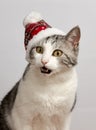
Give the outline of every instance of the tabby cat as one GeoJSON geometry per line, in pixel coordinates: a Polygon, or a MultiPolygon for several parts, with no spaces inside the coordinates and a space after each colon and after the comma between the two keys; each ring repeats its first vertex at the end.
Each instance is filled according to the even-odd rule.
{"type": "Polygon", "coordinates": [[[0,130],[69,130],[70,128],[70,120],[76,101],[77,79],[76,70],[75,72],[75,67],[77,63],[80,35],[80,28],[77,26],[70,30],[66,35],[59,35],[59,34],[46,37],[32,45],[30,49],[31,50],[27,52],[27,56],[26,58],[28,62],[28,64],[21,79],[18,81],[12,89],[4,98],[1,102],[0,109],[0,130]]]}

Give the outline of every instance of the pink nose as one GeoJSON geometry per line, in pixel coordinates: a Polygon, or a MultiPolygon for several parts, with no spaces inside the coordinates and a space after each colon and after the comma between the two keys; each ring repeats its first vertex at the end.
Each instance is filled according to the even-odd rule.
{"type": "Polygon", "coordinates": [[[41,59],[41,63],[44,65],[48,63],[48,61],[42,60],[41,59]]]}

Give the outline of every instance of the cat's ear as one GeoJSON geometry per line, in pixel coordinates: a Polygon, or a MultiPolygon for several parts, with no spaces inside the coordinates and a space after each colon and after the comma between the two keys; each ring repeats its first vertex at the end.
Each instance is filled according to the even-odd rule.
{"type": "Polygon", "coordinates": [[[68,42],[72,43],[72,44],[76,49],[78,47],[81,34],[80,35],[80,30],[79,26],[74,27],[71,31],[69,31],[65,37],[65,38],[68,42]]]}

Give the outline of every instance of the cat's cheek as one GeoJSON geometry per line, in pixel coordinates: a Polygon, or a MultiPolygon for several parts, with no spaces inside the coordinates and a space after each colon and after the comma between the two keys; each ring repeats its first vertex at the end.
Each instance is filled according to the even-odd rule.
{"type": "Polygon", "coordinates": [[[41,60],[42,56],[42,54],[39,54],[35,55],[34,59],[35,57],[35,66],[40,67],[42,66],[41,60]]]}

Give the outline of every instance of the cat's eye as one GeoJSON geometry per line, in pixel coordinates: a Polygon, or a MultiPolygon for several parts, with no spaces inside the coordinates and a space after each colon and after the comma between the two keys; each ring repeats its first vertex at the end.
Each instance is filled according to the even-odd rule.
{"type": "Polygon", "coordinates": [[[58,57],[62,56],[63,52],[60,50],[55,50],[52,55],[56,57],[58,57]]]}
{"type": "Polygon", "coordinates": [[[43,52],[43,48],[39,46],[36,47],[36,52],[42,54],[43,52]]]}

